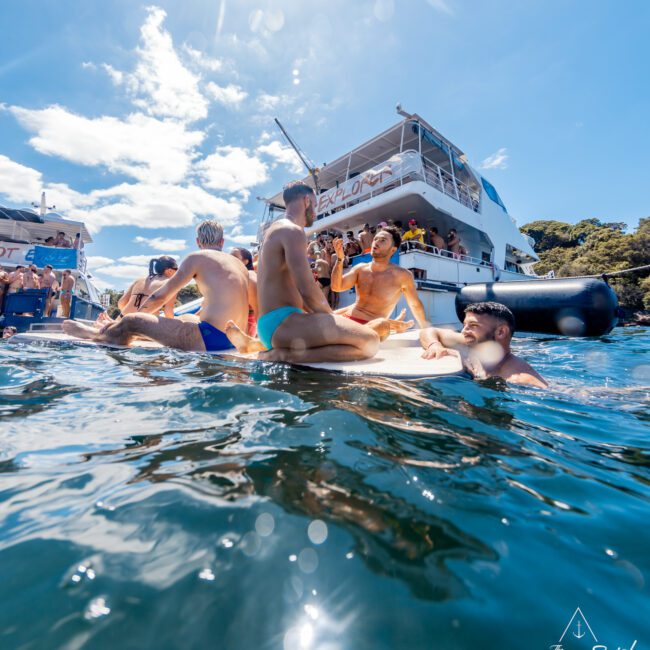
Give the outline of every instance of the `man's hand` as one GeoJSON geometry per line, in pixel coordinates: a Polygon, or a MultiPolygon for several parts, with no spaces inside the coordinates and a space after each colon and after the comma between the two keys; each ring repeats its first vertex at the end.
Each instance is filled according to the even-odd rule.
{"type": "Polygon", "coordinates": [[[436,359],[440,358],[444,356],[456,356],[460,359],[460,353],[456,350],[447,348],[440,343],[436,341],[430,344],[424,351],[421,358],[428,359],[436,359]]]}
{"type": "Polygon", "coordinates": [[[335,254],[336,253],[338,260],[343,260],[345,256],[344,252],[343,243],[342,239],[337,237],[337,238],[333,239],[333,245],[335,254]]]}

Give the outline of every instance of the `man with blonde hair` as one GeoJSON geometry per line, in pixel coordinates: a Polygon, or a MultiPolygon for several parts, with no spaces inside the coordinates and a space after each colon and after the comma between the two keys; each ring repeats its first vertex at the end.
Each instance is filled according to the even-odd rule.
{"type": "Polygon", "coordinates": [[[223,244],[223,227],[216,221],[204,221],[197,228],[196,243],[200,250],[188,255],[180,265],[175,275],[170,278],[143,302],[139,312],[128,314],[118,321],[98,330],[75,321],[64,321],[63,328],[66,333],[108,344],[127,345],[136,336],[149,338],[166,346],[187,351],[217,351],[234,349],[224,332],[227,323],[232,321],[242,328],[246,328],[249,307],[248,292],[249,274],[243,263],[233,256],[222,252],[223,244]],[[192,321],[160,317],[143,311],[157,311],[193,278],[204,298],[199,319],[192,321]]]}

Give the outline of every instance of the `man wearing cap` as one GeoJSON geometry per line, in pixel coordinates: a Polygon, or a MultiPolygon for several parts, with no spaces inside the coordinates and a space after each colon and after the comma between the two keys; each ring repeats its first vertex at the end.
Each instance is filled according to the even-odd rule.
{"type": "Polygon", "coordinates": [[[402,237],[402,242],[411,242],[412,244],[407,244],[407,248],[415,247],[416,248],[424,248],[424,242],[425,230],[418,227],[417,221],[414,218],[408,221],[409,229],[402,237]]]}

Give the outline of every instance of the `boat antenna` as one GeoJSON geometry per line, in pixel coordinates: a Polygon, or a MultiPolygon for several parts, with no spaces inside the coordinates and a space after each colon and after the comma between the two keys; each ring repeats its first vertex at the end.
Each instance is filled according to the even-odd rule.
{"type": "Polygon", "coordinates": [[[40,204],[33,202],[30,204],[35,208],[39,208],[39,213],[42,218],[46,215],[47,210],[53,210],[57,207],[55,205],[47,207],[46,202],[45,192],[43,190],[41,197],[40,204]]]}
{"type": "Polygon", "coordinates": [[[307,169],[313,180],[316,192],[320,194],[320,189],[318,181],[318,172],[319,170],[314,163],[304,152],[291,137],[277,118],[273,118],[278,127],[289,144],[297,154],[301,161],[307,169]]]}

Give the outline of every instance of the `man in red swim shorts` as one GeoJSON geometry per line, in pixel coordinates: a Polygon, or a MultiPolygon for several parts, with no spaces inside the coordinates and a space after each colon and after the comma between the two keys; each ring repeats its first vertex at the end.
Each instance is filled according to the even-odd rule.
{"type": "MultiPolygon", "coordinates": [[[[372,262],[356,264],[344,276],[343,271],[343,244],[341,239],[334,239],[334,246],[338,259],[332,270],[331,279],[331,289],[336,292],[341,292],[356,288],[357,299],[354,305],[343,308],[337,312],[356,322],[363,324],[378,318],[387,318],[394,309],[402,293],[412,313],[421,328],[431,326],[427,320],[423,306],[418,296],[412,273],[406,269],[390,262],[392,255],[398,250],[401,243],[401,235],[395,226],[388,226],[378,231],[372,241],[371,252],[372,262]]],[[[404,311],[398,318],[403,318],[404,311]]]]}

